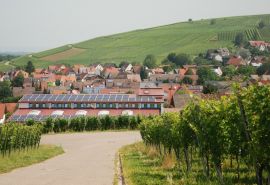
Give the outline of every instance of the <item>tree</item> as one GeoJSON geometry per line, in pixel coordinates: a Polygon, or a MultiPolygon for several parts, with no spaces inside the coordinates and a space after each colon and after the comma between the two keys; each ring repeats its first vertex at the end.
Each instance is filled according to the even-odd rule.
{"type": "Polygon", "coordinates": [[[144,80],[142,79],[147,79],[148,75],[147,76],[147,72],[144,66],[141,68],[140,75],[141,79],[144,80]]]}
{"type": "Polygon", "coordinates": [[[4,99],[5,98],[9,97],[13,94],[12,93],[10,86],[10,83],[7,81],[2,81],[4,82],[0,82],[0,100],[4,99]]]}
{"type": "Polygon", "coordinates": [[[29,60],[25,68],[26,69],[24,70],[30,74],[35,71],[35,68],[32,62],[30,61],[29,60]]]}
{"type": "Polygon", "coordinates": [[[226,77],[232,78],[236,73],[236,67],[232,65],[228,65],[230,66],[227,66],[222,69],[223,75],[224,76],[228,76],[226,77]]]}
{"type": "Polygon", "coordinates": [[[270,63],[266,63],[262,64],[259,68],[258,66],[256,73],[257,71],[258,76],[259,75],[269,74],[270,72],[270,63]]]}
{"type": "Polygon", "coordinates": [[[170,53],[167,57],[167,59],[171,62],[175,63],[176,57],[176,53],[170,53]]]}
{"type": "Polygon", "coordinates": [[[156,61],[157,63],[155,56],[153,55],[147,55],[143,63],[143,65],[148,67],[148,68],[152,69],[156,67],[156,61]]]}
{"type": "Polygon", "coordinates": [[[242,66],[237,69],[237,73],[248,77],[253,74],[255,74],[255,68],[251,66],[242,66]]]}
{"type": "Polygon", "coordinates": [[[216,19],[211,19],[210,21],[210,25],[212,25],[216,24],[216,19]]]}
{"type": "Polygon", "coordinates": [[[242,58],[246,60],[246,59],[250,58],[251,54],[249,50],[247,49],[240,49],[238,52],[238,53],[242,58]]]}
{"type": "Polygon", "coordinates": [[[203,87],[203,93],[206,94],[213,94],[218,92],[218,88],[215,86],[209,83],[207,84],[203,87]]]}
{"type": "Polygon", "coordinates": [[[258,24],[259,29],[263,29],[266,25],[266,24],[262,19],[258,24]]]}
{"type": "Polygon", "coordinates": [[[192,22],[192,19],[190,18],[189,17],[188,22],[192,22]]]}
{"type": "Polygon", "coordinates": [[[122,61],[119,65],[119,66],[121,69],[124,65],[129,64],[128,62],[124,61],[122,61]]]}
{"type": "Polygon", "coordinates": [[[182,66],[187,64],[191,64],[192,61],[191,60],[190,56],[186,54],[178,54],[175,58],[175,59],[174,63],[178,66],[182,66]]]}
{"type": "Polygon", "coordinates": [[[242,33],[238,33],[235,37],[235,40],[234,41],[235,45],[240,47],[240,46],[244,45],[246,41],[246,37],[244,33],[240,32],[242,33]]]}
{"type": "Polygon", "coordinates": [[[61,84],[61,82],[58,78],[55,82],[56,87],[57,86],[60,86],[61,84]]]}
{"type": "Polygon", "coordinates": [[[23,87],[24,80],[24,76],[20,73],[13,79],[12,84],[12,86],[15,87],[23,87]]]}
{"type": "Polygon", "coordinates": [[[198,83],[203,85],[206,81],[213,80],[217,80],[218,77],[217,76],[215,72],[213,71],[208,67],[200,67],[197,72],[198,78],[199,76],[197,83],[198,81],[198,83]]]}
{"type": "Polygon", "coordinates": [[[185,76],[182,81],[184,84],[192,84],[193,82],[193,80],[189,77],[185,76]]]}

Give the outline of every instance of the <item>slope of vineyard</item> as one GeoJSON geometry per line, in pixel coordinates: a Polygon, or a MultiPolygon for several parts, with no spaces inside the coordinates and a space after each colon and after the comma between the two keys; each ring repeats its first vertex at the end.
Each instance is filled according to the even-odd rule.
{"type": "Polygon", "coordinates": [[[79,63],[84,64],[112,62],[118,63],[124,60],[132,62],[142,62],[147,54],[154,54],[160,62],[169,52],[184,53],[195,55],[205,51],[210,48],[225,47],[233,48],[232,40],[237,32],[244,31],[249,39],[260,38],[270,40],[270,29],[263,29],[261,34],[261,30],[257,30],[258,23],[262,20],[270,21],[270,15],[255,15],[253,16],[244,16],[221,18],[217,18],[215,24],[211,25],[209,20],[203,20],[189,22],[185,22],[152,28],[139,30],[108,36],[101,37],[70,45],[63,46],[58,48],[21,57],[13,60],[13,65],[18,66],[24,66],[30,59],[36,67],[45,67],[52,64],[50,61],[46,61],[45,57],[69,50],[71,47],[76,48],[85,49],[84,52],[64,58],[60,58],[53,64],[62,63],[70,64],[79,63]]]}

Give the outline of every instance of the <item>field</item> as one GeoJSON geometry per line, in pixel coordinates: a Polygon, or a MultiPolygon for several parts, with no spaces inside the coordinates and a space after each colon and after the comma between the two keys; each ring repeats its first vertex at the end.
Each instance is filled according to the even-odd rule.
{"type": "Polygon", "coordinates": [[[216,23],[214,25],[210,25],[210,20],[203,20],[188,22],[184,22],[147,29],[139,30],[108,36],[101,37],[70,45],[60,47],[50,50],[32,54],[32,56],[24,56],[13,60],[13,65],[18,66],[24,66],[29,59],[34,63],[36,67],[45,67],[52,64],[50,61],[55,61],[54,64],[60,63],[69,64],[79,63],[83,64],[98,63],[113,62],[118,63],[122,61],[138,62],[142,62],[147,54],[154,54],[157,58],[159,62],[170,52],[183,53],[187,53],[193,55],[203,52],[211,48],[225,47],[232,48],[234,47],[232,42],[234,34],[240,31],[245,33],[250,39],[256,37],[259,39],[270,40],[270,26],[268,26],[262,30],[258,30],[257,25],[262,19],[269,23],[270,15],[256,15],[254,16],[244,16],[221,18],[216,19],[216,23]],[[70,55],[62,56],[65,52],[69,52],[71,47],[76,48],[85,49],[84,52],[77,52],[76,55],[70,55]]]}
{"type": "MultiPolygon", "coordinates": [[[[180,166],[176,162],[173,155],[162,158],[160,157],[158,152],[154,148],[147,146],[147,147],[142,143],[137,143],[123,147],[120,151],[122,157],[123,169],[123,173],[125,178],[125,182],[130,185],[186,185],[184,184],[193,185],[216,185],[220,184],[219,180],[215,177],[215,171],[211,171],[212,176],[208,178],[203,175],[203,170],[200,166],[200,160],[194,155],[196,159],[192,166],[192,171],[188,175],[185,171],[185,169],[183,166],[184,162],[180,162],[180,166]]],[[[240,176],[240,180],[237,180],[237,174],[234,170],[230,168],[230,160],[226,160],[224,164],[224,184],[229,185],[238,185],[249,184],[251,185],[255,183],[255,177],[251,170],[243,163],[240,166],[240,170],[244,175],[240,176]]],[[[232,165],[234,166],[237,164],[233,163],[232,165]]]]}

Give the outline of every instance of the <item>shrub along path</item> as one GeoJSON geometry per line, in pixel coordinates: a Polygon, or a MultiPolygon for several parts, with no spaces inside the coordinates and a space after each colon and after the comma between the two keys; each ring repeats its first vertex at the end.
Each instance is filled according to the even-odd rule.
{"type": "Polygon", "coordinates": [[[114,171],[114,160],[116,152],[121,146],[133,143],[141,140],[139,132],[107,132],[85,133],[66,134],[48,135],[43,136],[41,143],[44,144],[48,144],[61,145],[65,151],[64,154],[44,162],[27,167],[18,169],[8,173],[0,175],[0,184],[3,185],[45,185],[58,185],[62,184],[67,185],[73,185],[77,184],[84,185],[88,184],[99,185],[110,185],[113,183],[114,171]]]}

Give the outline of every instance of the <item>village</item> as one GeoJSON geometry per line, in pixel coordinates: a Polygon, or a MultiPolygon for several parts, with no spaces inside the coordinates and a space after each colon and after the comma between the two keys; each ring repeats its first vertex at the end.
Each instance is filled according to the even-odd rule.
{"type": "Polygon", "coordinates": [[[1,83],[10,82],[10,94],[6,93],[1,104],[0,123],[3,123],[8,120],[21,122],[30,119],[34,119],[41,120],[40,116],[46,118],[51,115],[57,115],[60,117],[66,115],[81,115],[83,110],[85,115],[91,116],[106,115],[116,116],[125,114],[132,115],[157,115],[166,112],[178,112],[185,107],[185,106],[194,95],[204,98],[215,98],[231,94],[233,90],[231,85],[236,82],[241,84],[244,87],[254,83],[258,83],[262,85],[270,83],[270,75],[269,58],[270,43],[262,41],[250,41],[247,47],[239,49],[237,52],[232,52],[227,48],[210,49],[205,53],[198,56],[192,60],[188,55],[171,53],[160,65],[153,65],[156,59],[151,55],[147,56],[143,65],[134,63],[123,62],[118,65],[113,63],[82,65],[76,64],[72,66],[68,65],[51,65],[46,68],[35,68],[30,60],[25,69],[19,69],[1,73],[0,78],[1,83]],[[142,104],[138,105],[130,98],[125,101],[115,97],[126,95],[134,98],[142,104]],[[72,96],[64,97],[64,95],[73,95],[74,99],[71,104],[67,104],[72,96]],[[83,98],[79,101],[76,98],[88,95],[89,99],[83,98]],[[154,100],[153,105],[149,103],[149,98],[154,100]],[[50,94],[51,98],[44,97],[44,94],[50,94]],[[23,101],[26,95],[29,96],[26,102],[23,101]],[[90,95],[97,97],[90,101],[90,95]],[[57,109],[56,113],[49,109],[57,109]],[[75,102],[79,102],[79,104],[73,105],[75,102]],[[93,111],[96,109],[100,109],[100,111],[93,111]],[[79,112],[74,110],[79,108],[79,112]],[[28,102],[28,106],[24,105],[28,102]]]}

